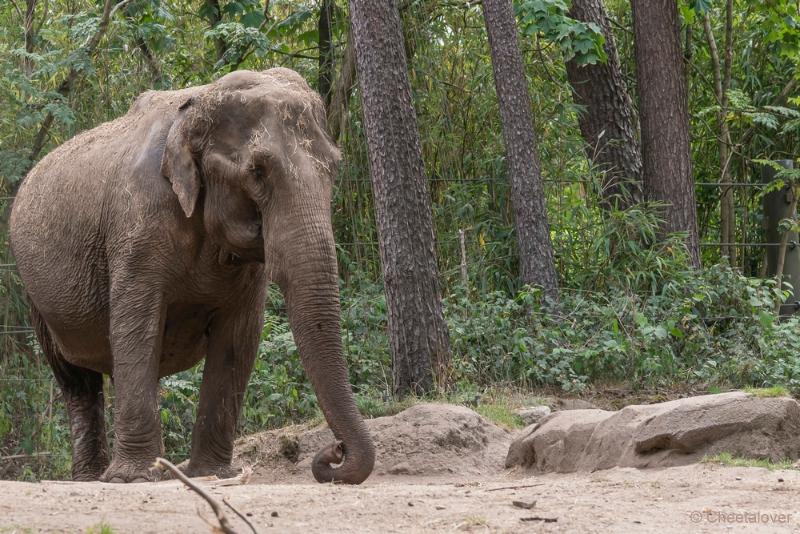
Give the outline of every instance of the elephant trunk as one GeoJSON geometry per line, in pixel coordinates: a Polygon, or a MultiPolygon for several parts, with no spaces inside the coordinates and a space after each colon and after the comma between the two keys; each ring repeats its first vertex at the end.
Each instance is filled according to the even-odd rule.
{"type": "Polygon", "coordinates": [[[318,452],[312,464],[312,472],[318,482],[338,482],[359,484],[368,477],[374,466],[375,454],[371,437],[356,405],[341,344],[339,291],[335,248],[329,223],[306,225],[302,236],[296,235],[284,260],[284,272],[279,281],[286,300],[291,328],[306,372],[316,393],[319,404],[337,441],[318,452]]]}

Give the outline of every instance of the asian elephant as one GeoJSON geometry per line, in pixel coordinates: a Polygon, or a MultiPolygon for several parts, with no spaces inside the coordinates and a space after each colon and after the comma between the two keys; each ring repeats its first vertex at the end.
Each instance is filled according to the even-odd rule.
{"type": "Polygon", "coordinates": [[[11,218],[12,250],[31,305],[34,330],[64,395],[71,427],[74,479],[131,482],[158,479],[151,466],[163,448],[157,402],[159,378],[191,367],[206,357],[187,473],[192,476],[229,473],[237,419],[258,346],[268,279],[275,281],[282,290],[300,355],[321,407],[337,441],[318,453],[311,467],[316,480],[362,483],[375,465],[373,443],[355,403],[341,346],[337,264],[331,220],[331,194],[340,152],[326,133],[323,104],[299,74],[285,68],[261,72],[237,71],[210,84],[176,91],[148,91],[139,96],[125,116],[73,137],[44,158],[26,177],[14,202],[11,218]],[[104,427],[103,373],[112,376],[115,388],[113,453],[109,456],[104,427]]]}

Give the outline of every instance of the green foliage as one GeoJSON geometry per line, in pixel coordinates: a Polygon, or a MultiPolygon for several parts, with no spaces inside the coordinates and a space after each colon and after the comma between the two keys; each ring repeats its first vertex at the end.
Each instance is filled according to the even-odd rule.
{"type": "Polygon", "coordinates": [[[766,459],[742,458],[726,452],[724,452],[713,456],[705,457],[703,461],[709,463],[732,467],[749,467],[762,468],[770,470],[785,470],[794,468],[794,462],[789,459],[777,462],[766,459]]]}
{"type": "Polygon", "coordinates": [[[60,392],[53,381],[46,363],[18,355],[0,359],[0,456],[22,455],[18,459],[0,461],[0,477],[31,481],[44,478],[57,479],[69,476],[71,463],[71,452],[68,421],[60,398],[60,392]]]}
{"type": "Polygon", "coordinates": [[[490,404],[480,404],[475,408],[476,412],[493,422],[507,429],[513,430],[525,427],[524,421],[507,404],[501,403],[492,403],[490,404]]]}
{"type": "Polygon", "coordinates": [[[525,34],[529,36],[541,36],[544,40],[558,45],[563,52],[565,61],[573,59],[580,65],[591,64],[607,61],[607,56],[603,47],[605,39],[600,28],[596,24],[577,21],[567,16],[568,8],[567,3],[563,0],[519,0],[516,4],[516,10],[520,25],[525,34]]]}
{"type": "Polygon", "coordinates": [[[114,534],[114,530],[112,526],[106,522],[102,522],[86,530],[86,534],[114,534]]]}
{"type": "Polygon", "coordinates": [[[747,387],[743,389],[748,393],[756,397],[763,398],[786,397],[791,395],[789,391],[785,387],[781,386],[772,386],[774,387],[762,388],[747,387]]]}

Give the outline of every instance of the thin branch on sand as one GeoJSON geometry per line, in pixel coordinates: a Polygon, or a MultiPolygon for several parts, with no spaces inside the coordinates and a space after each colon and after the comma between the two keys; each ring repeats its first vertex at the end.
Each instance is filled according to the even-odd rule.
{"type": "MultiPolygon", "coordinates": [[[[210,505],[216,517],[222,531],[226,534],[237,534],[230,524],[224,513],[222,505],[202,488],[193,482],[179,469],[173,464],[167,460],[162,458],[157,458],[154,465],[156,468],[169,470],[173,475],[201,497],[210,505]]],[[[246,522],[253,532],[257,534],[255,529],[251,523],[227,501],[224,501],[227,506],[246,522]]]]}

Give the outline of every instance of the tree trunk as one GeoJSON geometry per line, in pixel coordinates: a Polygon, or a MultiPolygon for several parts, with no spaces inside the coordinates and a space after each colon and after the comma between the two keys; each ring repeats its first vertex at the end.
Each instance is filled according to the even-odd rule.
{"type": "Polygon", "coordinates": [[[449,336],[442,310],[429,191],[425,176],[415,113],[413,108],[399,12],[394,1],[350,0],[351,22],[373,187],[380,249],[388,312],[388,322],[393,361],[394,392],[399,395],[410,393],[422,394],[432,391],[436,379],[442,380],[449,361],[449,336]]]}
{"type": "Polygon", "coordinates": [[[644,191],[648,200],[663,202],[669,207],[663,211],[665,221],[661,232],[685,232],[688,236],[686,242],[692,264],[696,267],[700,266],[699,242],[690,148],[687,92],[680,38],[677,4],[675,0],[632,0],[636,66],[639,92],[644,191]]]}
{"type": "Polygon", "coordinates": [[[722,256],[727,256],[731,265],[736,265],[735,228],[735,211],[730,167],[732,154],[730,150],[731,140],[730,131],[727,119],[729,106],[728,93],[731,77],[732,49],[732,22],[733,0],[728,0],[726,7],[725,46],[725,52],[724,61],[720,60],[718,49],[711,22],[710,12],[706,12],[703,20],[705,32],[711,58],[715,96],[720,109],[717,115],[717,122],[718,134],[717,139],[720,170],[719,180],[720,184],[720,230],[721,252],[722,256]]]}
{"type": "MultiPolygon", "coordinates": [[[[221,6],[218,0],[206,0],[207,4],[211,6],[213,12],[209,22],[212,29],[221,23],[223,19],[222,15],[221,6]]],[[[220,37],[214,38],[215,58],[217,64],[221,62],[227,49],[227,46],[224,40],[220,37]]]]}
{"type": "Polygon", "coordinates": [[[531,104],[517,34],[517,28],[511,0],[483,0],[483,12],[490,45],[495,83],[501,114],[514,212],[520,260],[520,278],[524,283],[541,286],[552,299],[558,298],[558,287],[552,245],[550,239],[539,162],[536,150],[536,139],[532,121],[531,104]]]}
{"type": "MultiPolygon", "coordinates": [[[[35,22],[34,20],[37,0],[26,0],[26,6],[25,15],[23,23],[24,27],[24,43],[26,52],[30,54],[34,49],[34,42],[36,37],[35,22]]],[[[33,71],[33,63],[30,57],[24,57],[22,62],[24,74],[28,77],[30,77],[33,71]]]]}
{"type": "Polygon", "coordinates": [[[328,122],[328,128],[334,141],[338,141],[340,136],[346,115],[352,91],[356,78],[356,68],[355,49],[352,37],[352,31],[350,31],[341,63],[341,69],[338,77],[332,89],[331,99],[330,104],[327,110],[328,122]]]}
{"type": "Polygon", "coordinates": [[[330,107],[331,95],[331,88],[333,65],[333,50],[331,44],[331,25],[334,6],[334,0],[323,0],[320,7],[320,12],[318,22],[318,36],[319,56],[318,79],[318,90],[323,99],[326,110],[330,107]]]}
{"type": "Polygon", "coordinates": [[[605,51],[608,57],[607,63],[581,66],[574,59],[567,62],[566,68],[575,103],[584,107],[585,111],[579,117],[580,130],[586,144],[586,151],[589,159],[603,175],[601,195],[603,200],[602,206],[607,209],[614,207],[623,209],[642,200],[641,174],[642,166],[638,137],[638,122],[626,83],[623,77],[615,44],[602,0],[573,0],[569,16],[575,20],[595,24],[600,27],[605,38],[605,51]]]}

